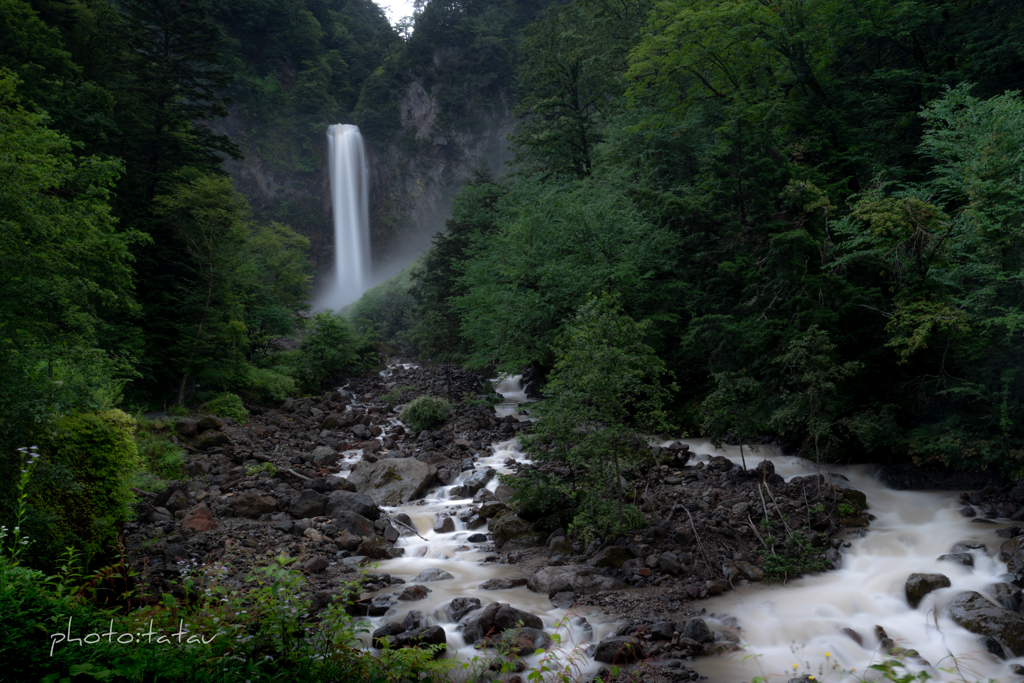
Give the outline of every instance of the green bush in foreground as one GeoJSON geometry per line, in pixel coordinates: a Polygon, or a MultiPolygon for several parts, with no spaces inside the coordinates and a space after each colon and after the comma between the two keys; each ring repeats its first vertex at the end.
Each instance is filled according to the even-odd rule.
{"type": "Polygon", "coordinates": [[[71,546],[89,555],[102,555],[115,546],[119,523],[131,519],[134,497],[131,487],[141,463],[135,439],[135,420],[119,409],[97,413],[86,413],[62,418],[39,444],[42,457],[29,487],[27,528],[34,541],[33,565],[50,567],[65,548],[71,546]]]}
{"type": "Polygon", "coordinates": [[[248,412],[245,408],[240,397],[235,394],[225,392],[205,403],[201,406],[202,410],[223,417],[230,417],[240,424],[244,424],[248,423],[248,412]]]}
{"type": "Polygon", "coordinates": [[[415,432],[434,428],[442,425],[447,421],[449,412],[451,408],[450,404],[444,399],[428,396],[421,396],[410,403],[400,414],[400,420],[410,427],[415,432]]]}
{"type": "Polygon", "coordinates": [[[298,385],[296,380],[278,369],[262,368],[250,365],[245,370],[245,390],[261,403],[274,402],[278,403],[298,394],[298,385]]]}

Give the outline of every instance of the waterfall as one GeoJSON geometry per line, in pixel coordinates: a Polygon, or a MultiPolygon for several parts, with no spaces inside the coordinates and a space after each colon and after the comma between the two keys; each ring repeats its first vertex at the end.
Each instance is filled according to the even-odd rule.
{"type": "Polygon", "coordinates": [[[328,127],[328,158],[332,201],[335,243],[335,272],[333,286],[321,298],[322,307],[338,309],[358,299],[368,287],[370,276],[370,260],[368,202],[368,174],[363,141],[357,125],[336,124],[328,127]]]}

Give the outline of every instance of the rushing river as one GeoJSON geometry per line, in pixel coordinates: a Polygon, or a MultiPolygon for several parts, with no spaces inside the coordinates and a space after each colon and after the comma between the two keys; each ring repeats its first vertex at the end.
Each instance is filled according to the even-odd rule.
{"type": "MultiPolygon", "coordinates": [[[[931,666],[915,666],[939,680],[1020,680],[1010,673],[1010,665],[1021,660],[1001,661],[989,653],[975,635],[955,625],[945,613],[945,605],[964,590],[984,593],[987,586],[1004,580],[1005,565],[994,558],[1000,541],[994,531],[1009,524],[977,524],[961,515],[957,492],[894,491],[886,488],[872,476],[872,466],[831,469],[847,478],[852,488],[865,492],[874,521],[859,535],[852,531],[841,569],[790,581],[785,585],[750,585],[694,605],[708,610],[707,622],[717,631],[735,627],[725,617],[738,621],[745,651],[717,658],[703,657],[687,664],[714,683],[743,683],[759,676],[784,681],[805,673],[826,681],[853,681],[881,658],[875,627],[881,625],[898,646],[916,650],[931,666]],[[928,594],[917,609],[910,608],[903,593],[908,575],[915,573],[945,573],[953,586],[928,594]],[[989,551],[974,550],[974,568],[936,559],[962,540],[984,543],[989,551]],[[848,633],[852,630],[864,645],[848,633]]],[[[497,591],[477,588],[488,578],[525,576],[517,567],[483,560],[495,553],[489,544],[469,543],[467,537],[487,529],[468,530],[455,515],[455,530],[444,534],[432,531],[437,514],[467,508],[472,499],[450,499],[450,490],[472,473],[464,473],[452,485],[434,490],[423,500],[385,510],[391,515],[409,514],[420,537],[407,535],[397,543],[407,549],[404,557],[380,562],[377,571],[410,581],[426,568],[440,568],[456,578],[422,584],[432,591],[425,600],[400,604],[393,614],[372,619],[374,628],[385,621],[401,621],[410,609],[424,613],[426,624],[439,624],[446,630],[449,652],[465,660],[481,653],[465,644],[456,624],[449,621],[442,608],[456,596],[478,597],[482,603],[501,601],[540,616],[548,633],[557,630],[562,635],[563,654],[612,634],[616,625],[594,607],[573,612],[586,617],[590,625],[568,625],[565,610],[554,608],[546,596],[531,592],[524,586],[497,591]]],[[[768,456],[785,479],[815,473],[813,463],[762,447],[759,453],[746,453],[748,464],[768,456]]],[[[496,408],[499,415],[516,414],[522,419],[533,419],[520,412],[527,399],[517,376],[494,383],[506,400],[496,408]]],[[[506,460],[526,461],[514,439],[493,444],[488,457],[480,459],[476,466],[507,473],[506,460]]],[[[695,463],[721,453],[740,463],[739,447],[715,448],[709,441],[688,439],[695,463]]],[[[583,673],[596,671],[601,665],[576,652],[575,660],[583,673]]],[[[494,492],[499,482],[495,476],[485,487],[494,492]]]]}

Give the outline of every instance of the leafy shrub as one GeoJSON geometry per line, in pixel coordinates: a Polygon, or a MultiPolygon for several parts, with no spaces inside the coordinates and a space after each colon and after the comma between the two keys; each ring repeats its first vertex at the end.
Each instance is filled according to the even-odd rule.
{"type": "Polygon", "coordinates": [[[444,399],[428,396],[421,396],[410,403],[400,414],[400,420],[409,426],[413,431],[417,432],[443,425],[448,420],[448,414],[451,408],[450,404],[444,399]]]}
{"type": "Polygon", "coordinates": [[[246,472],[249,477],[264,472],[268,473],[270,476],[274,476],[277,472],[277,468],[270,462],[264,462],[257,466],[251,466],[246,468],[246,472]]]}
{"type": "Polygon", "coordinates": [[[185,451],[181,448],[167,439],[151,433],[143,431],[139,433],[137,448],[143,464],[149,472],[165,480],[176,480],[184,477],[184,465],[185,451]]]}
{"type": "Polygon", "coordinates": [[[106,553],[115,544],[118,524],[131,518],[134,495],[131,490],[136,471],[141,464],[135,439],[135,421],[119,409],[100,413],[86,413],[62,418],[39,444],[42,457],[29,488],[30,513],[27,525],[36,541],[34,559],[39,566],[49,566],[65,547],[76,547],[89,555],[106,553]]]}
{"type": "Polygon", "coordinates": [[[354,332],[347,320],[329,311],[314,316],[309,334],[302,340],[297,354],[292,357],[296,375],[302,380],[304,390],[316,391],[333,381],[342,379],[348,374],[359,374],[377,365],[377,351],[372,341],[354,332]]]}
{"type": "Polygon", "coordinates": [[[298,394],[298,385],[295,379],[289,376],[279,368],[260,368],[250,365],[245,370],[245,389],[258,401],[262,403],[271,402],[281,402],[290,397],[298,394]]]}
{"type": "Polygon", "coordinates": [[[190,411],[186,406],[179,404],[174,404],[167,408],[167,413],[172,416],[180,417],[184,417],[189,415],[190,411]]]}
{"type": "Polygon", "coordinates": [[[200,406],[206,411],[222,417],[230,417],[240,424],[244,424],[248,423],[248,412],[245,408],[240,397],[236,394],[224,392],[213,399],[200,406]]]}
{"type": "Polygon", "coordinates": [[[393,388],[380,396],[380,400],[384,403],[392,406],[397,405],[410,400],[423,391],[415,386],[401,385],[393,388]]]}

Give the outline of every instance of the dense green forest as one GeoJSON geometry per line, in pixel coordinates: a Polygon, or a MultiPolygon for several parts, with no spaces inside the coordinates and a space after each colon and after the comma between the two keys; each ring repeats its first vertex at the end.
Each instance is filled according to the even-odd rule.
{"type": "Polygon", "coordinates": [[[548,376],[556,362],[557,340],[592,294],[614,295],[630,318],[651,321],[645,337],[679,387],[670,411],[677,427],[716,438],[771,436],[811,458],[919,462],[1018,475],[1024,471],[1024,383],[1019,373],[1023,328],[1024,111],[1021,24],[1024,6],[1016,2],[664,2],[581,0],[551,7],[523,32],[518,71],[516,154],[513,172],[500,180],[481,175],[462,189],[447,225],[413,274],[411,288],[394,283],[363,308],[362,326],[404,318],[405,330],[378,323],[394,342],[422,355],[548,376]]]}
{"type": "MultiPolygon", "coordinates": [[[[769,436],[818,459],[909,460],[1017,475],[1024,471],[1024,377],[1018,373],[1024,330],[1024,131],[1022,2],[927,0],[900,2],[625,0],[427,2],[403,31],[390,27],[380,7],[363,0],[173,2],[169,0],[0,0],[0,165],[0,444],[6,474],[20,467],[16,449],[45,441],[76,416],[202,403],[229,392],[258,403],[314,391],[343,375],[374,367],[383,351],[399,352],[556,380],[560,339],[573,339],[572,322],[594,296],[608,295],[665,369],[658,381],[678,387],[667,406],[672,427],[721,439],[769,436]],[[228,115],[265,161],[313,175],[322,171],[323,127],[335,121],[358,123],[372,146],[403,140],[397,96],[411,79],[420,79],[441,105],[438,130],[470,131],[498,100],[515,102],[514,164],[501,178],[481,171],[463,185],[446,227],[411,273],[368,292],[348,321],[331,315],[310,318],[310,241],[293,227],[310,206],[250,207],[223,170],[245,153],[220,124],[228,115]],[[273,338],[306,335],[297,350],[278,350],[273,338]]],[[[55,460],[47,478],[62,476],[55,460]]]]}
{"type": "MultiPolygon", "coordinates": [[[[375,372],[385,354],[525,376],[546,400],[535,408],[542,420],[522,444],[538,460],[565,466],[574,478],[571,506],[561,480],[539,471],[519,478],[512,504],[539,519],[564,514],[588,542],[646,522],[639,510],[623,503],[622,473],[640,461],[642,435],[667,431],[749,443],[767,438],[817,461],[915,462],[1020,479],[1024,471],[1024,7],[1022,0],[425,0],[411,21],[394,28],[371,0],[0,0],[0,580],[0,597],[33,619],[65,617],[82,606],[63,593],[74,558],[95,569],[116,560],[119,528],[133,516],[134,488],[184,476],[183,451],[144,426],[147,410],[216,412],[245,419],[244,403],[268,405],[324,390],[346,376],[375,372]],[[416,150],[427,143],[402,126],[401,95],[415,81],[436,103],[435,136],[473,135],[494,112],[513,111],[512,162],[504,175],[478,169],[457,194],[446,228],[412,269],[369,291],[346,315],[311,310],[315,241],[307,228],[324,210],[310,194],[283,193],[271,202],[249,202],[229,171],[248,156],[312,185],[323,179],[325,127],[337,122],[358,124],[372,149],[416,150]]],[[[331,676],[386,680],[360,651],[331,676]]],[[[433,655],[417,651],[396,662],[415,670],[433,655]]],[[[277,588],[290,572],[272,565],[264,577],[277,588]]],[[[199,665],[184,657],[174,675],[185,677],[199,665]]],[[[259,613],[275,624],[269,597],[259,613]]]]}

